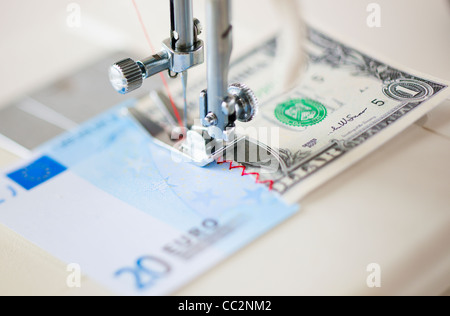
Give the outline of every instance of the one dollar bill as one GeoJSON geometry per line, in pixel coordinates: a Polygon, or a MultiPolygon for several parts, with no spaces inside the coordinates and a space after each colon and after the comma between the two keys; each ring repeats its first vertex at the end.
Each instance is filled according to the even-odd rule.
{"type": "MultiPolygon", "coordinates": [[[[309,59],[307,67],[298,86],[287,93],[280,93],[275,90],[277,78],[273,75],[276,56],[276,39],[271,39],[242,57],[233,64],[230,74],[230,82],[243,82],[252,88],[260,102],[259,114],[253,121],[237,130],[249,136],[267,139],[272,157],[269,169],[267,159],[256,161],[241,161],[251,172],[260,172],[262,180],[273,180],[273,189],[291,200],[297,200],[327,180],[331,178],[374,150],[419,119],[450,94],[449,86],[441,80],[431,79],[409,70],[404,70],[381,61],[336,40],[314,29],[309,29],[307,48],[309,59]],[[276,168],[273,168],[273,160],[276,160],[276,168]]],[[[206,86],[203,82],[189,89],[193,93],[206,86]]],[[[198,107],[195,95],[190,96],[192,110],[198,107]]]]}

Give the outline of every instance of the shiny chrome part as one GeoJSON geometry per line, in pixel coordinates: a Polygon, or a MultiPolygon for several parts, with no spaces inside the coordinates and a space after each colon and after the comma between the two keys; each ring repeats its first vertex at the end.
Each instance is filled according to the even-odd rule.
{"type": "Polygon", "coordinates": [[[204,42],[199,39],[191,51],[177,51],[171,48],[171,39],[166,39],[163,43],[163,50],[168,54],[169,64],[170,62],[169,68],[172,72],[176,73],[180,73],[198,65],[204,62],[204,42]]]}
{"type": "Polygon", "coordinates": [[[204,123],[205,127],[217,126],[218,121],[217,117],[214,113],[210,112],[211,113],[208,113],[204,119],[204,123]]]}
{"type": "Polygon", "coordinates": [[[234,98],[235,104],[236,118],[241,122],[250,122],[256,115],[258,111],[258,101],[255,95],[251,89],[247,85],[240,83],[234,83],[229,86],[228,91],[234,98]]]}
{"type": "Polygon", "coordinates": [[[194,18],[194,27],[195,35],[196,37],[202,34],[203,30],[203,26],[200,20],[196,18],[194,18]]]}
{"type": "Polygon", "coordinates": [[[173,12],[171,12],[173,22],[172,29],[173,48],[177,51],[188,51],[192,49],[196,42],[194,28],[193,7],[192,0],[171,0],[172,4],[173,12]],[[174,32],[177,36],[177,38],[174,38],[174,32]]]}
{"type": "Polygon", "coordinates": [[[185,71],[181,73],[182,86],[183,92],[184,113],[184,121],[183,123],[185,128],[188,128],[188,122],[187,113],[188,109],[187,94],[187,89],[188,75],[187,71],[185,71]]]}
{"type": "Polygon", "coordinates": [[[237,103],[236,97],[232,96],[230,96],[226,98],[225,99],[222,103],[222,112],[223,114],[228,116],[233,115],[236,111],[236,101],[237,103]]]}
{"type": "Polygon", "coordinates": [[[109,70],[109,78],[112,85],[115,90],[121,94],[125,94],[135,90],[141,87],[143,83],[143,72],[140,66],[132,58],[127,58],[116,63],[111,66],[109,70]]]}
{"type": "Polygon", "coordinates": [[[204,90],[200,93],[199,102],[199,116],[202,121],[206,116],[208,114],[207,101],[207,92],[208,91],[204,90]]]}
{"type": "Polygon", "coordinates": [[[168,70],[170,66],[169,59],[167,52],[163,51],[161,51],[161,52],[136,63],[140,64],[145,73],[144,79],[148,78],[163,71],[168,70]]]}
{"type": "Polygon", "coordinates": [[[224,132],[230,123],[229,116],[222,114],[222,103],[228,96],[228,80],[229,66],[232,49],[231,0],[208,0],[206,4],[207,28],[208,26],[207,39],[208,48],[207,53],[207,83],[208,87],[207,96],[207,102],[208,112],[214,113],[217,118],[217,127],[224,132]]]}

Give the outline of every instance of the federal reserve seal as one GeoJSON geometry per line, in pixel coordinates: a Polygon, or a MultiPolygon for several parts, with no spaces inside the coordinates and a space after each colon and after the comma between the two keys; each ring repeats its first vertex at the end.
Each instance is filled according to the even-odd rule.
{"type": "Polygon", "coordinates": [[[290,126],[299,127],[305,127],[314,125],[321,122],[325,119],[327,115],[327,111],[326,107],[322,104],[316,101],[308,99],[293,99],[286,102],[280,104],[276,107],[275,112],[275,117],[282,123],[290,126]]]}

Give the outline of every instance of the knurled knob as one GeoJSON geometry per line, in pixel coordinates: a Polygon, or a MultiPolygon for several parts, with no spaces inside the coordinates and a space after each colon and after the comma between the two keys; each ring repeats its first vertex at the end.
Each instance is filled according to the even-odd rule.
{"type": "Polygon", "coordinates": [[[137,62],[130,58],[126,58],[112,65],[109,70],[109,75],[110,81],[114,89],[118,92],[122,94],[126,94],[137,89],[141,87],[143,83],[143,73],[141,68],[137,62]]]}
{"type": "Polygon", "coordinates": [[[235,104],[236,117],[238,121],[245,122],[249,122],[257,115],[258,109],[258,101],[255,95],[251,89],[247,85],[240,83],[234,83],[229,86],[228,91],[231,95],[235,97],[236,105],[235,104]]]}

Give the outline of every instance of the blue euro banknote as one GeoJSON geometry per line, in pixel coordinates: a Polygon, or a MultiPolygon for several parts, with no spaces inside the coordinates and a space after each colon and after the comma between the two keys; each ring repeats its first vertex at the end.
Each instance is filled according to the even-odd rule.
{"type": "Polygon", "coordinates": [[[171,151],[157,145],[148,133],[127,114],[126,108],[133,105],[135,101],[130,100],[40,147],[31,159],[5,171],[0,178],[0,222],[14,230],[64,262],[77,264],[85,274],[116,293],[131,295],[162,295],[171,293],[232,254],[298,211],[299,206],[285,203],[277,194],[270,192],[266,186],[256,183],[252,176],[243,176],[240,169],[230,169],[228,164],[213,163],[203,168],[184,162],[173,161],[171,151]]]}

